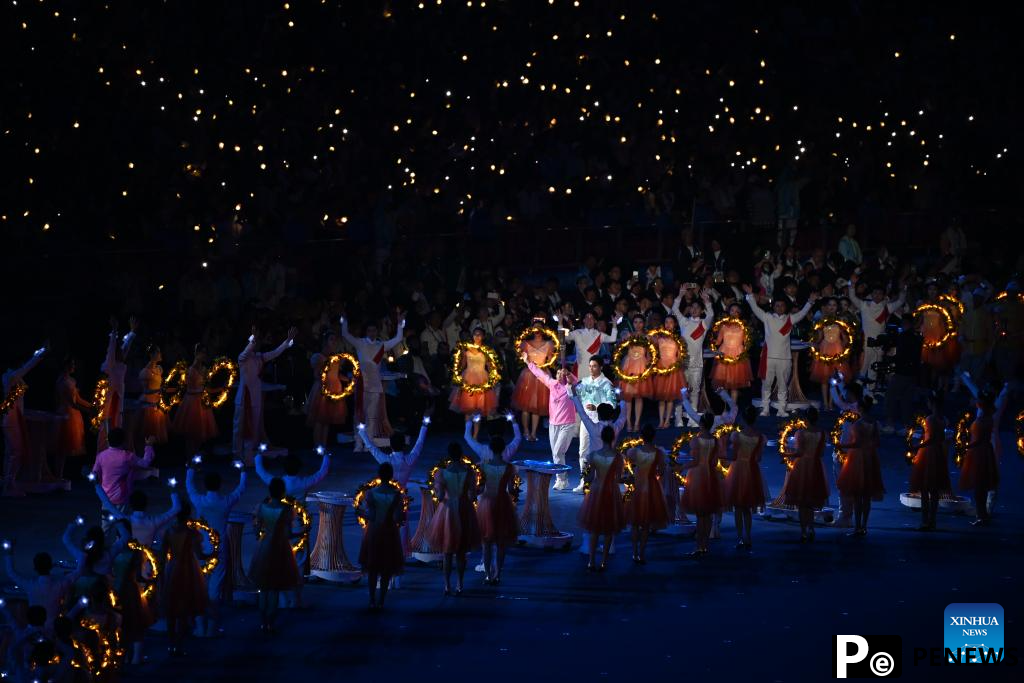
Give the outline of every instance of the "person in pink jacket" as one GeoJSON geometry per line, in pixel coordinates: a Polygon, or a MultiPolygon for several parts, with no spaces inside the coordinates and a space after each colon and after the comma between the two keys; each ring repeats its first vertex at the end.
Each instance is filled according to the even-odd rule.
{"type": "Polygon", "coordinates": [[[266,434],[263,419],[263,398],[261,374],[265,364],[275,359],[293,345],[297,330],[293,327],[289,329],[286,339],[276,348],[267,352],[258,352],[258,333],[255,327],[247,345],[238,358],[239,381],[235,399],[235,407],[232,438],[233,452],[243,460],[248,468],[253,466],[255,451],[258,444],[266,440],[266,434]]]}
{"type": "MultiPolygon", "coordinates": [[[[576,418],[575,409],[567,388],[576,384],[577,380],[566,368],[559,369],[554,379],[533,363],[524,351],[522,358],[527,367],[549,390],[548,431],[552,454],[552,459],[556,464],[565,465],[565,457],[576,430],[576,418]]],[[[560,491],[569,489],[568,473],[558,473],[554,489],[560,491]]]]}

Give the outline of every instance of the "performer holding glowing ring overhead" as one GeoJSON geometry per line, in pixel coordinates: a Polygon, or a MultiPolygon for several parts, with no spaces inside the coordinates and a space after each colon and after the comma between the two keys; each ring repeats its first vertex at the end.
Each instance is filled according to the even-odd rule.
{"type": "MultiPolygon", "coordinates": [[[[485,333],[482,327],[476,327],[473,332],[473,343],[461,343],[456,346],[452,362],[453,386],[450,402],[450,410],[463,414],[467,424],[472,421],[474,415],[490,416],[496,411],[498,400],[498,392],[497,385],[501,378],[498,357],[492,349],[484,344],[485,333]]],[[[472,428],[474,439],[478,433],[479,422],[472,422],[472,428]]]]}
{"type": "MultiPolygon", "coordinates": [[[[527,441],[535,441],[540,418],[548,414],[548,391],[546,386],[536,378],[528,368],[523,368],[516,383],[512,398],[512,408],[521,412],[522,429],[527,441]]],[[[535,318],[533,326],[523,331],[516,340],[515,349],[517,354],[523,354],[540,369],[547,370],[554,366],[559,357],[560,343],[556,334],[540,324],[544,320],[535,318]]]]}

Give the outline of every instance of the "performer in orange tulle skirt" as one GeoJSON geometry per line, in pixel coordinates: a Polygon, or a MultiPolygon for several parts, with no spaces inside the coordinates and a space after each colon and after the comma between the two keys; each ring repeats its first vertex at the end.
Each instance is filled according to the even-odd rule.
{"type": "Polygon", "coordinates": [[[655,429],[651,424],[645,424],[642,431],[643,445],[627,450],[625,461],[630,466],[633,476],[633,490],[629,499],[625,504],[625,519],[631,526],[634,564],[646,564],[645,553],[649,532],[666,528],[671,522],[659,476],[666,476],[666,456],[663,450],[654,445],[655,429]]]}
{"type": "Polygon", "coordinates": [[[55,474],[59,477],[63,476],[65,458],[69,456],[76,458],[85,455],[85,427],[81,410],[92,411],[92,404],[81,397],[77,388],[77,383],[73,375],[75,368],[75,359],[67,359],[64,372],[56,382],[56,413],[64,418],[57,421],[55,474]]]}
{"type": "Polygon", "coordinates": [[[391,577],[404,573],[405,556],[400,530],[405,518],[403,494],[392,482],[394,472],[391,463],[384,462],[378,468],[378,478],[381,483],[369,490],[364,497],[363,508],[355,513],[366,521],[359,557],[360,564],[366,574],[370,593],[370,608],[383,608],[391,577]],[[380,596],[378,601],[376,594],[379,578],[380,596]]]}
{"type": "Polygon", "coordinates": [[[622,456],[611,445],[615,438],[615,430],[607,425],[601,431],[602,447],[589,455],[589,470],[584,474],[590,484],[578,514],[578,524],[589,533],[589,556],[588,571],[603,571],[606,567],[614,535],[625,527],[625,516],[619,484],[622,474],[624,465],[622,456]],[[595,565],[597,545],[599,537],[603,537],[603,557],[600,566],[595,565]]]}
{"type": "Polygon", "coordinates": [[[766,439],[755,427],[759,411],[752,405],[744,407],[743,415],[744,427],[740,432],[733,433],[731,437],[734,459],[730,466],[723,485],[724,499],[724,507],[733,507],[738,538],[738,547],[750,548],[752,513],[754,509],[764,507],[765,503],[763,476],[759,465],[766,439]]]}
{"type": "Polygon", "coordinates": [[[921,499],[922,521],[919,530],[931,530],[935,528],[938,504],[942,495],[951,493],[952,488],[949,476],[945,436],[946,421],[941,413],[941,397],[934,391],[929,397],[928,402],[931,414],[926,418],[921,442],[913,458],[910,476],[910,492],[920,492],[921,499]]]}
{"type": "MultiPolygon", "coordinates": [[[[730,391],[735,402],[739,389],[749,387],[753,380],[753,376],[749,360],[746,356],[746,334],[743,327],[734,323],[724,323],[719,328],[716,339],[716,345],[719,355],[714,362],[711,376],[713,385],[716,389],[724,388],[730,391]]],[[[739,306],[734,305],[729,308],[729,316],[740,317],[741,310],[739,306]]]]}
{"type": "Polygon", "coordinates": [[[519,535],[519,524],[516,512],[516,506],[512,496],[516,475],[516,468],[512,464],[500,461],[482,464],[485,486],[478,498],[476,513],[484,550],[485,583],[497,585],[501,577],[507,547],[516,543],[519,535]]]}
{"type": "Polygon", "coordinates": [[[852,426],[852,443],[840,443],[840,449],[846,452],[845,461],[837,478],[836,485],[842,495],[852,498],[854,502],[855,530],[847,535],[866,535],[867,531],[866,527],[872,501],[881,500],[885,492],[881,471],[878,451],[880,438],[877,423],[867,418],[873,400],[869,395],[858,400],[858,410],[860,417],[852,426]]]}
{"type": "Polygon", "coordinates": [[[171,426],[171,432],[184,436],[187,453],[194,453],[205,443],[217,436],[218,432],[213,409],[204,405],[202,399],[205,388],[207,354],[202,344],[196,346],[193,365],[187,370],[185,395],[176,410],[171,426]]]}
{"type": "Polygon", "coordinates": [[[923,343],[921,355],[922,362],[930,366],[938,376],[949,376],[959,361],[961,352],[955,329],[942,345],[935,348],[928,348],[928,344],[933,344],[939,341],[945,336],[946,320],[942,313],[932,310],[922,312],[922,327],[923,343]]]}
{"type": "Polygon", "coordinates": [[[473,502],[476,486],[475,475],[471,468],[462,461],[462,450],[458,444],[452,442],[447,451],[452,464],[436,473],[433,483],[438,502],[426,534],[427,541],[431,547],[443,553],[444,585],[444,595],[450,594],[453,565],[457,570],[457,594],[462,592],[467,555],[470,549],[480,546],[481,541],[480,532],[473,502]]]}
{"type": "Polygon", "coordinates": [[[809,427],[797,431],[795,435],[796,451],[792,466],[786,478],[783,493],[784,504],[797,507],[801,529],[801,541],[813,541],[815,536],[814,525],[814,511],[823,508],[828,500],[829,492],[824,464],[822,458],[826,441],[826,434],[817,427],[819,416],[818,410],[812,406],[807,409],[803,418],[809,427]]]}
{"type": "MultiPolygon", "coordinates": [[[[522,430],[527,441],[536,441],[540,417],[548,415],[549,390],[528,368],[524,367],[516,383],[511,402],[513,408],[521,412],[522,430]]],[[[517,352],[518,357],[525,353],[528,361],[542,368],[554,358],[554,343],[538,333],[531,338],[525,341],[517,352]]]]}
{"type": "Polygon", "coordinates": [[[333,333],[328,333],[320,353],[313,354],[310,361],[313,372],[313,382],[306,401],[307,425],[313,428],[314,446],[327,446],[331,427],[344,424],[348,416],[347,399],[333,400],[324,395],[324,390],[335,395],[342,393],[343,385],[339,360],[328,361],[337,351],[337,336],[333,333]],[[323,380],[323,371],[327,364],[327,377],[323,380]]]}
{"type": "MultiPolygon", "coordinates": [[[[487,417],[495,412],[498,402],[497,388],[481,391],[473,391],[456,386],[451,392],[450,409],[464,415],[467,421],[477,414],[487,417]]],[[[462,367],[454,369],[467,385],[483,385],[487,382],[491,368],[487,355],[481,349],[467,348],[463,354],[462,367]]],[[[485,335],[483,328],[476,328],[473,333],[473,345],[483,346],[485,335]]],[[[474,423],[472,435],[476,438],[480,423],[474,423]]]]}
{"type": "Polygon", "coordinates": [[[153,436],[157,443],[166,443],[168,439],[168,420],[167,415],[159,406],[161,392],[163,384],[163,370],[160,364],[162,357],[159,347],[151,346],[149,350],[149,362],[140,372],[139,377],[143,389],[133,424],[132,437],[137,445],[143,443],[149,436],[153,436]]]}
{"type": "MultiPolygon", "coordinates": [[[[819,355],[826,357],[834,357],[842,354],[844,350],[853,348],[853,342],[839,324],[831,321],[839,308],[835,300],[829,297],[822,306],[822,313],[825,318],[825,322],[819,331],[815,346],[819,355]]],[[[832,410],[829,380],[838,372],[842,373],[844,377],[851,377],[850,355],[848,354],[841,361],[827,362],[812,355],[812,361],[810,371],[810,378],[818,383],[821,388],[822,404],[825,410],[832,410]]]]}
{"type": "MultiPolygon", "coordinates": [[[[659,429],[669,428],[673,415],[673,403],[679,399],[681,389],[686,385],[685,371],[686,363],[682,363],[669,373],[656,373],[652,379],[652,397],[658,401],[659,413],[659,429]]],[[[673,336],[659,334],[652,337],[659,353],[657,368],[662,370],[674,366],[685,353],[685,345],[679,337],[678,320],[670,315],[665,318],[664,329],[673,336]]]]}
{"type": "Polygon", "coordinates": [[[175,524],[165,532],[161,546],[166,560],[162,573],[161,611],[167,622],[167,630],[171,643],[172,654],[179,650],[184,637],[191,627],[191,620],[205,613],[208,597],[205,578],[201,572],[198,557],[203,545],[199,533],[187,526],[191,509],[187,503],[178,514],[175,524]]]}
{"type": "MultiPolygon", "coordinates": [[[[642,380],[634,381],[620,380],[618,385],[621,393],[621,398],[626,401],[626,430],[632,432],[639,431],[640,421],[643,409],[643,399],[653,397],[653,380],[650,374],[642,380]]],[[[623,375],[634,376],[640,376],[651,362],[647,349],[641,345],[628,346],[624,358],[621,363],[621,371],[623,375]]],[[[638,315],[631,320],[635,331],[619,342],[619,346],[626,345],[630,339],[647,339],[644,330],[644,320],[642,316],[638,315]]]]}
{"type": "Polygon", "coordinates": [[[723,506],[721,485],[717,471],[717,464],[719,457],[719,441],[709,432],[714,423],[714,414],[704,413],[700,420],[700,432],[689,441],[689,453],[692,461],[683,464],[683,469],[687,472],[685,489],[682,498],[683,509],[692,512],[697,516],[695,537],[697,548],[690,556],[699,557],[707,554],[713,515],[720,512],[723,506]]]}
{"type": "Polygon", "coordinates": [[[973,492],[977,518],[973,524],[987,524],[991,518],[987,506],[988,492],[997,489],[1000,477],[999,466],[992,443],[993,421],[993,405],[990,400],[984,399],[979,402],[978,415],[970,428],[968,445],[961,469],[958,485],[960,490],[973,492]]]}

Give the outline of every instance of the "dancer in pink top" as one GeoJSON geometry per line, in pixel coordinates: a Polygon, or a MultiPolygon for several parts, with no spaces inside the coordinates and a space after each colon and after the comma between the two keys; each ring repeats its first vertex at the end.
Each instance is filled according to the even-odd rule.
{"type": "MultiPolygon", "coordinates": [[[[524,352],[522,358],[530,372],[547,387],[549,392],[548,405],[549,426],[548,428],[553,460],[556,464],[564,465],[566,453],[572,441],[575,430],[575,409],[567,388],[576,384],[577,380],[566,368],[559,369],[554,379],[529,360],[528,354],[524,352]]],[[[567,473],[558,473],[554,489],[560,491],[570,488],[567,473]]]]}
{"type": "Polygon", "coordinates": [[[259,443],[267,439],[263,421],[263,401],[261,373],[266,363],[275,359],[293,345],[298,329],[294,327],[290,328],[284,341],[276,348],[268,352],[258,352],[258,332],[254,326],[247,346],[238,357],[239,383],[235,398],[235,407],[232,444],[234,453],[243,459],[247,467],[251,467],[254,462],[255,449],[259,443]]]}

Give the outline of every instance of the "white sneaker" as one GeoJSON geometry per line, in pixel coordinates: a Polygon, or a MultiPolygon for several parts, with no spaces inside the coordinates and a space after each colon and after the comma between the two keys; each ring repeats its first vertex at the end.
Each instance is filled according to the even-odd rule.
{"type": "Polygon", "coordinates": [[[585,482],[581,479],[578,485],[574,488],[572,490],[573,493],[582,494],[585,492],[585,482]]]}
{"type": "Polygon", "coordinates": [[[782,418],[789,418],[789,414],[786,410],[782,410],[777,413],[777,417],[782,418]]]}
{"type": "Polygon", "coordinates": [[[769,409],[765,408],[764,407],[759,414],[763,417],[767,417],[771,415],[770,414],[769,409]]]}
{"type": "Polygon", "coordinates": [[[481,573],[485,572],[485,566],[483,562],[482,562],[475,566],[475,572],[477,572],[481,573]]]}

